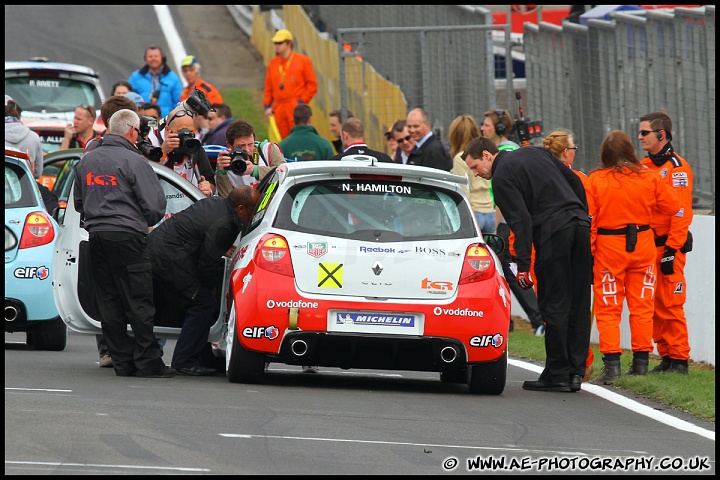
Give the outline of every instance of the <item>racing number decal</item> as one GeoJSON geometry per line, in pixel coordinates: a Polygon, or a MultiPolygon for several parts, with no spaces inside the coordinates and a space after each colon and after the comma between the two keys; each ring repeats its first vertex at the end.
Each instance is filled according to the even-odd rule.
{"type": "Polygon", "coordinates": [[[318,274],[318,287],[335,288],[342,288],[342,270],[343,264],[325,263],[319,263],[318,274]]]}
{"type": "Polygon", "coordinates": [[[265,193],[264,198],[260,201],[258,206],[255,212],[260,212],[266,208],[273,194],[277,187],[278,182],[273,182],[268,188],[265,193]]]}

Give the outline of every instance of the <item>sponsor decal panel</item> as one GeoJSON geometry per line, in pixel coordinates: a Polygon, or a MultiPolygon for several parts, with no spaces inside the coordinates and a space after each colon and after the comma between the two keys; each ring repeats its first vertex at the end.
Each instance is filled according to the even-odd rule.
{"type": "Polygon", "coordinates": [[[337,312],[335,318],[335,323],[339,325],[386,325],[400,327],[415,327],[416,323],[416,319],[415,315],[387,313],[367,313],[345,312],[337,312]]]}
{"type": "Polygon", "coordinates": [[[265,326],[245,327],[242,332],[243,337],[248,338],[266,338],[270,340],[274,340],[278,338],[280,333],[279,329],[273,325],[269,326],[265,326]]]}
{"type": "Polygon", "coordinates": [[[21,267],[14,270],[14,274],[15,278],[26,279],[39,278],[37,279],[43,280],[49,277],[49,269],[43,265],[39,267],[21,267]]]}
{"type": "Polygon", "coordinates": [[[266,302],[266,306],[268,309],[281,308],[302,308],[315,309],[319,308],[319,302],[312,302],[301,300],[275,300],[271,299],[266,302]]]}
{"type": "Polygon", "coordinates": [[[504,343],[504,338],[501,334],[497,333],[493,335],[474,336],[471,338],[469,343],[471,347],[489,347],[500,348],[504,343]]]}
{"type": "Polygon", "coordinates": [[[308,254],[316,258],[318,258],[324,255],[328,252],[328,244],[325,242],[309,242],[307,245],[307,250],[308,254]]]}
{"type": "Polygon", "coordinates": [[[436,306],[432,312],[437,316],[447,315],[448,316],[458,316],[477,317],[481,318],[485,316],[483,311],[472,310],[467,308],[459,308],[449,309],[436,306]]]}

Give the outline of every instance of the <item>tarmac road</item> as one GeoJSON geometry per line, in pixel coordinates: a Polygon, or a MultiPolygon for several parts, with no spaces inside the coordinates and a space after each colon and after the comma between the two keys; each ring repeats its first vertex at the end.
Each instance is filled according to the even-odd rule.
{"type": "Polygon", "coordinates": [[[219,89],[230,88],[256,88],[261,92],[263,87],[266,69],[261,56],[250,43],[249,39],[236,24],[225,5],[181,5],[171,7],[178,31],[183,39],[187,53],[197,55],[202,67],[201,76],[219,89]]]}

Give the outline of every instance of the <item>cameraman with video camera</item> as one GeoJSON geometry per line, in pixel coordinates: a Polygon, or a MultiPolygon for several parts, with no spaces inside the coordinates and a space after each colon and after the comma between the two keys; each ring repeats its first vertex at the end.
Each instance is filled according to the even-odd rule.
{"type": "Polygon", "coordinates": [[[286,161],[281,149],[278,145],[267,140],[261,141],[256,141],[254,127],[245,120],[236,120],[229,124],[226,134],[226,142],[229,149],[219,153],[217,160],[217,181],[218,195],[225,198],[235,186],[246,185],[255,187],[269,171],[286,161]]]}

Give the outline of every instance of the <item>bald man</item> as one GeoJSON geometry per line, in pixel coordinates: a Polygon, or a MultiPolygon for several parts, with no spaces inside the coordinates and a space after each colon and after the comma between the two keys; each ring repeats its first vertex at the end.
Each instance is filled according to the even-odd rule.
{"type": "MultiPolygon", "coordinates": [[[[231,257],[235,248],[234,243],[254,212],[259,198],[259,192],[250,186],[240,186],[233,189],[226,198],[215,196],[203,199],[164,221],[148,235],[148,246],[153,272],[153,287],[157,304],[172,305],[172,311],[183,313],[182,329],[174,350],[172,366],[181,375],[205,376],[217,374],[217,370],[201,365],[201,354],[206,347],[210,328],[214,322],[218,301],[215,289],[220,287],[224,272],[224,256],[231,257]]],[[[157,316],[162,321],[173,320],[157,316]]]]}

